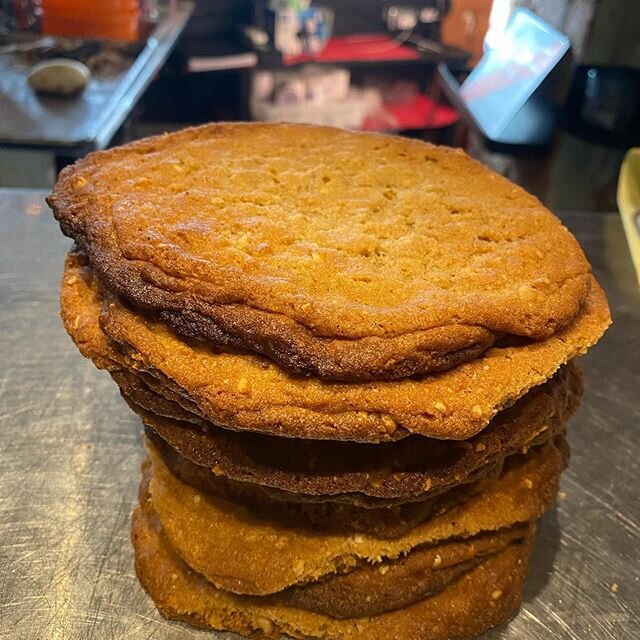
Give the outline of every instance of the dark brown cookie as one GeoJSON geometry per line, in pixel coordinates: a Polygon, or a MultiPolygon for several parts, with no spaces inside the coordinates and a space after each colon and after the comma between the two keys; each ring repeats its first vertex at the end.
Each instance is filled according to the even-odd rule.
{"type": "Polygon", "coordinates": [[[125,371],[113,374],[130,406],[139,414],[145,424],[182,457],[218,476],[281,490],[285,492],[325,500],[345,501],[366,506],[380,506],[384,501],[397,503],[440,493],[465,481],[470,476],[504,457],[542,443],[560,432],[577,406],[582,392],[582,378],[575,363],[560,370],[552,380],[534,389],[510,408],[498,414],[486,429],[469,441],[453,442],[413,436],[391,443],[374,444],[286,439],[258,434],[221,429],[190,414],[178,404],[151,390],[137,372],[125,371]]]}

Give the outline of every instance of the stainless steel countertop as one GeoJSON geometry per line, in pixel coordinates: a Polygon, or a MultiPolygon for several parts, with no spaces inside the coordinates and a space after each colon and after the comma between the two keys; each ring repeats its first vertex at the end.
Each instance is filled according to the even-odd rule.
{"type": "Polygon", "coordinates": [[[31,67],[12,54],[0,54],[0,145],[50,150],[67,155],[83,155],[89,151],[106,147],[117,130],[131,111],[172,50],[194,8],[194,2],[180,1],[174,11],[163,15],[139,56],[127,70],[109,75],[94,74],[87,88],[78,97],[64,98],[36,94],[26,81],[31,67]]]}
{"type": "MultiPolygon", "coordinates": [[[[64,331],[58,315],[57,294],[64,253],[70,243],[61,234],[43,202],[43,192],[0,190],[0,417],[0,638],[39,640],[147,638],[180,640],[216,636],[162,619],[140,587],[134,573],[129,532],[131,511],[135,504],[142,456],[139,422],[126,407],[108,376],[81,357],[64,331]]],[[[561,500],[542,521],[521,611],[513,621],[485,636],[493,640],[603,639],[630,640],[640,636],[640,296],[618,218],[614,215],[572,214],[563,217],[583,245],[611,302],[615,323],[601,343],[582,361],[588,383],[583,404],[570,426],[572,463],[563,478],[561,500]]]]}

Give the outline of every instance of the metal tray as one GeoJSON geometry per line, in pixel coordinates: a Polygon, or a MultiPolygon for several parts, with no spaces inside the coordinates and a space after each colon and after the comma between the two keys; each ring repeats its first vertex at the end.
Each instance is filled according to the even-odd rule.
{"type": "MultiPolygon", "coordinates": [[[[61,234],[43,202],[43,192],[0,190],[0,481],[0,638],[40,640],[235,638],[229,634],[214,634],[163,620],[139,585],[134,572],[130,536],[130,514],[136,500],[142,454],[139,423],[126,406],[108,375],[81,358],[59,321],[57,295],[64,253],[70,244],[61,234]]],[[[610,299],[615,323],[601,343],[582,360],[588,386],[582,406],[569,427],[573,453],[569,470],[564,474],[560,501],[542,520],[520,613],[509,623],[485,636],[493,640],[603,639],[630,640],[640,636],[640,297],[619,219],[615,215],[573,214],[563,217],[583,245],[610,299]]]]}

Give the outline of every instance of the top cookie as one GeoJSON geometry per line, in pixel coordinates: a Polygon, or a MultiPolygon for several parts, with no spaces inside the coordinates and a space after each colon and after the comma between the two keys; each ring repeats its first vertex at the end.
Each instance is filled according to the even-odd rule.
{"type": "Polygon", "coordinates": [[[505,333],[544,340],[573,320],[589,290],[590,267],[574,237],[532,196],[458,151],[401,138],[302,125],[220,124],[185,130],[90,155],[64,171],[48,201],[64,232],[77,240],[106,284],[138,307],[156,311],[181,334],[263,353],[290,371],[331,379],[353,380],[397,378],[443,370],[478,356],[505,333]]]}

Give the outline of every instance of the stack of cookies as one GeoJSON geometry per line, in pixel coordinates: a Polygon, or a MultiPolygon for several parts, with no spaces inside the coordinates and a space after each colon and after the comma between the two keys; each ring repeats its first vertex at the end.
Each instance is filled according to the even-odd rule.
{"type": "Polygon", "coordinates": [[[60,300],[65,326],[82,353],[111,374],[132,410],[143,420],[147,453],[132,534],[139,579],[164,616],[252,637],[425,640],[472,638],[509,617],[518,607],[537,519],[553,504],[568,453],[564,429],[582,394],[582,378],[573,360],[598,340],[610,322],[606,299],[575,239],[537,200],[460,152],[399,138],[299,125],[230,124],[204,126],[94,154],[63,171],[49,202],[64,232],[77,242],[66,261],[60,300]]]}

